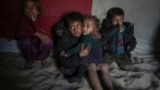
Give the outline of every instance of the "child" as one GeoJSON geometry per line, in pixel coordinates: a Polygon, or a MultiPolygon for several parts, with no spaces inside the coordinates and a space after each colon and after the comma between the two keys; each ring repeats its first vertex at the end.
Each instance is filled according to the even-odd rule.
{"type": "Polygon", "coordinates": [[[58,38],[58,43],[56,45],[56,53],[61,72],[63,73],[70,83],[77,82],[81,82],[82,79],[81,79],[84,74],[84,73],[87,69],[88,68],[84,65],[80,63],[82,63],[82,58],[88,55],[90,50],[90,47],[88,46],[84,48],[82,46],[80,51],[76,53],[71,56],[65,57],[61,55],[62,51],[63,53],[64,51],[74,47],[79,41],[81,37],[82,30],[83,16],[80,12],[70,12],[66,17],[65,15],[64,21],[63,21],[56,26],[55,31],[57,32],[61,31],[63,32],[61,36],[59,37],[58,38]]]}
{"type": "Polygon", "coordinates": [[[109,64],[110,64],[115,61],[117,62],[122,69],[126,70],[130,70],[132,64],[130,60],[130,55],[131,57],[130,51],[132,51],[135,47],[137,43],[135,38],[133,34],[134,34],[133,24],[132,24],[129,22],[124,22],[124,12],[121,8],[115,7],[114,7],[110,9],[107,14],[107,18],[103,20],[102,27],[100,30],[101,36],[104,40],[103,45],[104,61],[109,64]]]}
{"type": "Polygon", "coordinates": [[[102,87],[99,80],[97,73],[97,69],[101,70],[102,74],[102,77],[105,83],[106,87],[111,89],[112,87],[111,82],[109,77],[108,68],[106,64],[102,64],[102,44],[100,40],[96,38],[92,37],[93,33],[98,32],[99,28],[99,20],[94,16],[86,16],[84,17],[83,26],[84,24],[82,34],[83,34],[81,42],[76,46],[75,47],[70,49],[66,51],[66,53],[64,52],[60,54],[63,55],[67,57],[73,55],[75,53],[79,52],[81,48],[81,46],[85,45],[83,46],[85,47],[89,44],[91,46],[91,50],[88,56],[83,57],[83,62],[81,63],[85,65],[88,66],[89,77],[91,84],[92,85],[94,90],[102,90],[102,87]]]}
{"type": "Polygon", "coordinates": [[[18,32],[17,34],[20,46],[20,48],[22,52],[22,54],[26,60],[26,63],[24,68],[30,68],[32,64],[36,59],[41,61],[42,65],[45,66],[46,64],[46,60],[49,55],[52,48],[52,43],[53,45],[51,38],[49,34],[50,33],[46,31],[45,23],[40,16],[42,12],[42,8],[39,1],[35,0],[26,0],[24,1],[25,5],[23,6],[24,8],[23,15],[20,19],[20,21],[18,25],[18,32]]]}
{"type": "MultiPolygon", "coordinates": [[[[87,47],[87,45],[90,45],[91,47],[92,48],[89,56],[90,56],[95,59],[92,60],[88,58],[88,60],[83,60],[83,63],[86,65],[93,63],[96,63],[97,66],[99,63],[102,63],[102,44],[100,40],[95,38],[93,38],[92,34],[95,32],[97,32],[99,28],[99,23],[96,22],[99,22],[97,18],[93,16],[85,16],[84,19],[83,27],[84,27],[82,31],[82,36],[83,34],[81,42],[76,46],[75,47],[68,50],[66,52],[65,56],[70,56],[80,51],[82,45],[84,45],[84,47],[87,47]]],[[[86,56],[85,58],[87,58],[86,56]]]]}

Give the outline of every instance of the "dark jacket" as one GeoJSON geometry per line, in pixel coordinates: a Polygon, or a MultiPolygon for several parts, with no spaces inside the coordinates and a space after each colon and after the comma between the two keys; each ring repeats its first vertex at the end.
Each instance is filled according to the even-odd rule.
{"type": "Polygon", "coordinates": [[[71,55],[73,56],[67,57],[68,58],[59,55],[61,51],[65,51],[71,48],[72,48],[78,44],[80,38],[75,37],[70,34],[69,29],[68,31],[66,27],[65,29],[65,26],[63,22],[61,22],[55,29],[58,35],[57,34],[58,38],[58,41],[56,45],[56,55],[58,59],[59,63],[60,61],[61,66],[67,67],[71,67],[73,68],[79,65],[77,64],[80,64],[81,60],[81,58],[78,53],[76,54],[71,55]]]}
{"type": "MultiPolygon", "coordinates": [[[[111,21],[108,19],[104,19],[102,23],[102,28],[101,26],[100,32],[102,36],[103,42],[103,52],[106,53],[106,52],[110,54],[114,54],[117,51],[118,39],[119,25],[112,25],[111,21]]],[[[123,41],[124,49],[126,53],[129,57],[131,56],[130,51],[132,51],[135,47],[137,43],[135,38],[134,35],[134,25],[129,22],[124,22],[123,24],[126,28],[124,32],[123,41]],[[128,44],[131,48],[128,51],[127,48],[128,44]]]]}

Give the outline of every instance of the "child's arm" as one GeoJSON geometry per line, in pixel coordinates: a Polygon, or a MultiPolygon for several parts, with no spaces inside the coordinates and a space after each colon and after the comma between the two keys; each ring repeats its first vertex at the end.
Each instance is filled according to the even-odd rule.
{"type": "Polygon", "coordinates": [[[61,56],[68,57],[68,55],[65,51],[61,51],[60,54],[61,56]]]}
{"type": "Polygon", "coordinates": [[[128,51],[132,51],[135,47],[137,43],[136,38],[134,36],[134,25],[132,24],[129,28],[129,37],[127,41],[129,41],[127,43],[127,47],[126,47],[128,51]]]}
{"type": "Polygon", "coordinates": [[[79,53],[83,44],[84,48],[88,47],[88,46],[92,45],[92,41],[93,37],[91,36],[85,36],[83,37],[82,38],[81,42],[76,45],[75,47],[71,48],[68,50],[67,49],[67,54],[70,56],[76,53],[79,53]]]}
{"type": "Polygon", "coordinates": [[[94,31],[92,34],[93,38],[97,39],[101,39],[101,35],[99,31],[94,31]]]}
{"type": "Polygon", "coordinates": [[[117,24],[118,25],[113,25],[109,19],[104,19],[102,23],[102,26],[100,30],[101,37],[104,44],[108,43],[106,42],[111,42],[112,40],[112,39],[118,31],[119,29],[119,25],[117,24]]]}
{"type": "Polygon", "coordinates": [[[74,54],[79,53],[80,57],[83,57],[89,54],[87,53],[89,52],[91,48],[90,44],[89,43],[87,47],[84,47],[84,44],[80,44],[82,43],[79,44],[75,47],[70,49],[65,52],[66,51],[61,51],[60,55],[66,57],[68,57],[74,54]]]}
{"type": "Polygon", "coordinates": [[[69,57],[70,56],[76,53],[79,53],[82,45],[82,43],[79,43],[79,44],[72,48],[66,51],[66,53],[69,57]]]}

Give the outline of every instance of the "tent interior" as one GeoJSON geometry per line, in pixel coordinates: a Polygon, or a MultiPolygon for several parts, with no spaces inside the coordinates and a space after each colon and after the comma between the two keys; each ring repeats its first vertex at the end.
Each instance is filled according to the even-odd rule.
{"type": "MultiPolygon", "coordinates": [[[[111,68],[114,68],[109,72],[111,77],[113,85],[116,89],[114,90],[160,90],[160,72],[159,68],[160,64],[159,65],[160,55],[160,21],[160,0],[40,0],[44,9],[43,15],[45,18],[45,22],[49,31],[51,32],[54,30],[54,26],[58,23],[65,14],[74,11],[78,11],[85,15],[96,15],[101,22],[106,16],[107,11],[112,7],[118,7],[122,8],[125,12],[125,16],[124,21],[128,21],[134,23],[134,36],[136,37],[137,43],[136,48],[130,53],[132,54],[131,59],[133,65],[136,69],[136,71],[122,71],[119,67],[115,62],[110,65],[111,68]]],[[[28,70],[22,70],[25,63],[24,57],[21,54],[18,44],[18,42],[15,37],[18,23],[20,17],[19,12],[19,2],[22,0],[2,0],[0,6],[2,9],[0,17],[1,22],[0,37],[0,89],[3,90],[92,90],[90,84],[87,79],[87,77],[83,77],[84,83],[68,83],[68,82],[60,71],[56,66],[54,61],[55,59],[53,53],[49,56],[47,60],[49,64],[49,68],[42,68],[40,63],[41,62],[37,61],[33,64],[33,68],[28,70]]]]}

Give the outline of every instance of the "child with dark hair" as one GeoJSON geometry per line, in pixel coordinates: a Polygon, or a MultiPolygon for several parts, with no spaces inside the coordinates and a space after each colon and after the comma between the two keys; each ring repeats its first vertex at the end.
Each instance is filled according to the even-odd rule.
{"type": "Polygon", "coordinates": [[[131,54],[130,51],[132,51],[135,47],[137,43],[135,38],[134,35],[134,25],[132,23],[128,22],[124,22],[124,13],[123,9],[116,7],[110,8],[107,14],[107,18],[103,20],[102,26],[100,30],[101,36],[102,39],[104,40],[103,45],[104,61],[109,64],[110,64],[115,61],[117,62],[122,69],[126,70],[130,70],[131,68],[132,62],[131,64],[130,58],[131,54]]]}
{"type": "Polygon", "coordinates": [[[18,26],[18,31],[17,35],[19,42],[20,48],[22,52],[22,54],[26,60],[26,63],[24,68],[31,68],[31,66],[35,60],[40,60],[42,65],[44,66],[48,65],[47,64],[46,60],[49,55],[52,48],[53,42],[51,39],[51,36],[49,30],[45,27],[45,23],[43,19],[40,17],[42,12],[42,8],[40,2],[37,0],[24,0],[23,13],[22,17],[20,19],[18,26]]]}
{"type": "Polygon", "coordinates": [[[67,76],[68,80],[70,83],[75,82],[81,82],[82,78],[84,74],[87,69],[87,67],[86,66],[82,64],[82,58],[88,55],[90,50],[90,46],[85,47],[85,49],[82,45],[81,48],[79,52],[73,54],[73,55],[66,57],[63,56],[62,53],[67,50],[74,47],[74,46],[78,44],[81,37],[83,21],[83,15],[79,12],[71,12],[65,17],[64,21],[63,21],[56,26],[55,30],[58,37],[58,43],[56,45],[56,56],[57,56],[60,68],[60,69],[65,76],[66,78],[67,76]],[[61,31],[61,35],[60,33],[61,31]]]}
{"type": "MultiPolygon", "coordinates": [[[[70,49],[66,51],[66,54],[64,51],[63,55],[67,57],[73,55],[75,53],[79,52],[80,50],[82,45],[84,45],[84,47],[87,47],[87,45],[90,45],[92,49],[91,50],[90,55],[92,56],[90,57],[94,57],[94,60],[89,60],[91,59],[85,60],[83,60],[85,65],[87,65],[93,63],[93,62],[97,64],[96,65],[100,63],[102,63],[102,42],[98,39],[93,37],[92,35],[94,32],[98,32],[99,28],[99,20],[94,16],[85,16],[84,19],[83,25],[82,36],[81,40],[78,45],[77,45],[73,48],[70,49]],[[93,53],[91,53],[91,52],[95,52],[93,53]]],[[[87,57],[86,55],[85,59],[87,57]]]]}
{"type": "Polygon", "coordinates": [[[89,46],[91,47],[89,55],[84,57],[83,58],[82,64],[88,66],[88,71],[89,79],[94,90],[102,90],[102,87],[97,73],[97,69],[99,72],[100,70],[102,74],[101,74],[106,87],[110,89],[112,88],[112,86],[111,81],[109,77],[108,66],[107,64],[103,64],[102,61],[103,60],[102,57],[102,44],[101,40],[93,37],[93,33],[98,32],[99,32],[99,21],[97,17],[93,16],[85,16],[83,20],[82,40],[79,43],[79,44],[72,48],[68,50],[62,52],[61,55],[66,56],[64,57],[72,56],[74,54],[79,52],[81,48],[81,46],[87,47],[87,45],[91,45],[89,46]]]}

